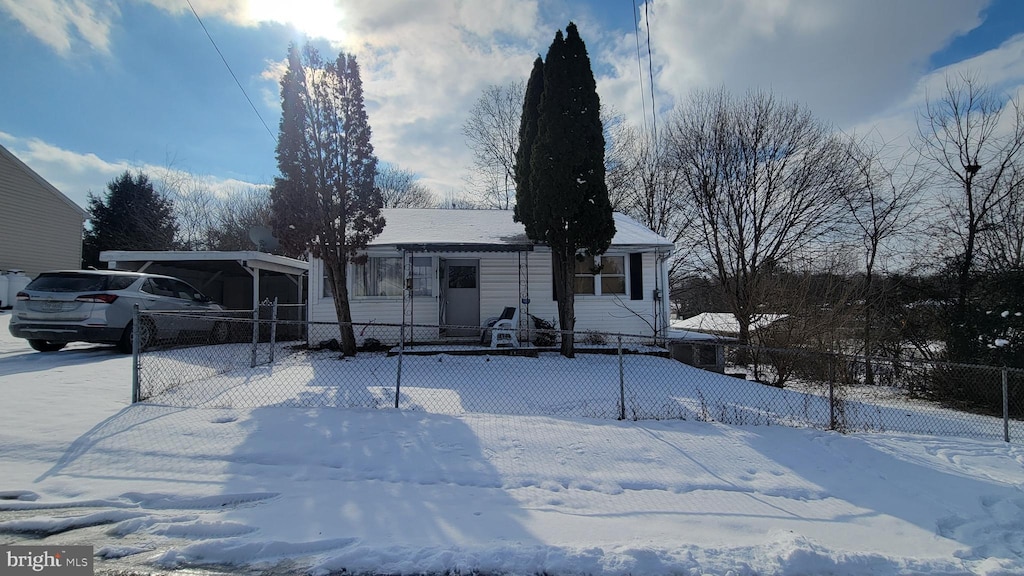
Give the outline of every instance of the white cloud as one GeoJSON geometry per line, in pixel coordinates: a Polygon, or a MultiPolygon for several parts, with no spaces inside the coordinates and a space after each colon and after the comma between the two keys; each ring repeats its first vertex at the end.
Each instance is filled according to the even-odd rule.
{"type": "Polygon", "coordinates": [[[27,165],[82,208],[87,208],[88,194],[101,195],[105,192],[108,183],[126,170],[134,172],[141,171],[150,176],[154,181],[184,178],[192,179],[221,197],[259,185],[242,181],[206,175],[194,175],[182,169],[124,160],[105,160],[92,153],[80,153],[55,146],[36,138],[22,138],[0,131],[0,143],[27,165]]]}
{"type": "MultiPolygon", "coordinates": [[[[906,92],[899,102],[866,118],[852,127],[853,132],[864,133],[874,130],[881,140],[899,142],[916,136],[919,113],[929,99],[941,98],[945,90],[946,77],[957,79],[960,74],[972,74],[982,83],[1007,96],[1021,98],[1024,92],[1024,34],[1012,37],[997,48],[973,57],[939,69],[918,78],[912,88],[906,92]]],[[[1005,120],[1010,121],[1009,116],[1003,116],[1005,120]]]]}
{"type": "Polygon", "coordinates": [[[119,16],[119,10],[116,4],[108,0],[35,0],[28,2],[17,0],[0,0],[0,11],[5,11],[41,41],[62,56],[68,56],[76,44],[83,43],[94,49],[103,53],[109,53],[109,37],[112,21],[119,16]]]}
{"type": "MultiPolygon", "coordinates": [[[[344,0],[190,0],[200,16],[252,27],[265,22],[286,23],[358,55],[377,156],[417,172],[439,195],[461,188],[471,159],[460,128],[483,87],[527,78],[535,55],[545,53],[555,31],[568,21],[545,22],[545,14],[571,9],[590,52],[603,102],[639,124],[644,106],[650,111],[650,95],[644,104],[639,75],[648,91],[646,45],[642,45],[643,71],[638,70],[636,38],[624,9],[623,33],[612,34],[587,13],[597,8],[584,4],[546,3],[541,0],[395,0],[387,2],[344,0]]],[[[914,114],[926,87],[942,76],[941,71],[925,76],[930,57],[958,36],[978,25],[987,0],[863,0],[855,2],[821,2],[817,0],[681,0],[641,5],[640,13],[649,13],[657,103],[662,112],[693,89],[723,86],[739,94],[750,88],[769,88],[784,98],[805,102],[820,118],[863,133],[876,122],[891,134],[913,126],[914,114]]],[[[75,41],[108,51],[110,25],[120,17],[116,5],[107,0],[35,0],[31,13],[16,0],[0,0],[0,6],[56,51],[65,55],[75,41]]],[[[1017,39],[965,63],[993,84],[1011,90],[1020,85],[1024,41],[1017,39]]],[[[272,109],[278,106],[278,83],[284,62],[267,62],[258,96],[272,109]]],[[[187,4],[180,0],[143,0],[169,13],[192,17],[187,4]]],[[[640,22],[641,40],[646,40],[646,22],[640,22]]]]}
{"type": "MultiPolygon", "coordinates": [[[[846,127],[902,100],[927,68],[929,58],[956,37],[978,25],[986,0],[931,0],[835,2],[808,0],[778,0],[762,1],[724,0],[712,3],[693,0],[658,2],[649,5],[651,37],[657,84],[665,103],[672,97],[685,97],[692,89],[723,86],[740,94],[751,88],[770,89],[786,99],[804,102],[820,117],[846,127]]],[[[610,58],[622,69],[632,69],[632,75],[608,80],[636,81],[636,49],[631,35],[610,58]]]]}

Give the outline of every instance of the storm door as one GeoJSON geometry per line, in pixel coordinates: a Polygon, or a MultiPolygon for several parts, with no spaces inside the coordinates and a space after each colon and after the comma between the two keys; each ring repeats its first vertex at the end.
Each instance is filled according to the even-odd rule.
{"type": "Polygon", "coordinates": [[[443,274],[441,279],[443,299],[441,303],[443,311],[443,324],[446,336],[477,336],[481,333],[477,328],[480,324],[479,260],[450,259],[445,261],[442,268],[443,274]]]}

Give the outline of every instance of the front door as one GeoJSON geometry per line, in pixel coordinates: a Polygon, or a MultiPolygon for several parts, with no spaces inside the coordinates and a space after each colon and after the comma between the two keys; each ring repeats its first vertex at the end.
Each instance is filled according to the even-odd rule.
{"type": "Polygon", "coordinates": [[[465,327],[476,327],[480,325],[479,261],[464,259],[449,259],[444,262],[442,279],[444,300],[442,304],[444,315],[443,323],[446,328],[445,335],[450,336],[479,336],[479,329],[465,327]]]}

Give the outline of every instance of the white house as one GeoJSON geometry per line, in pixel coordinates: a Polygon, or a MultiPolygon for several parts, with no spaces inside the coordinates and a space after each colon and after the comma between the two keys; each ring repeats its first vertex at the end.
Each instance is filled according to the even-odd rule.
{"type": "MultiPolygon", "coordinates": [[[[417,342],[479,335],[478,327],[489,317],[499,316],[506,307],[519,307],[520,328],[532,330],[531,314],[557,325],[557,304],[554,298],[551,252],[546,246],[529,242],[522,224],[513,221],[512,211],[485,210],[384,209],[385,230],[367,246],[367,263],[349,266],[349,292],[354,323],[421,325],[410,333],[417,342]]],[[[674,245],[626,215],[615,213],[616,234],[606,254],[577,265],[575,306],[576,330],[660,336],[668,329],[669,316],[667,259],[674,245]]],[[[321,260],[312,259],[309,274],[309,319],[314,322],[336,322],[336,313],[321,260]]],[[[397,339],[398,331],[373,330],[375,338],[397,339]]]]}
{"type": "MultiPolygon", "coordinates": [[[[689,318],[673,320],[670,327],[675,330],[686,331],[732,337],[738,337],[740,329],[738,320],[732,313],[701,313],[689,318]]],[[[753,334],[789,317],[785,314],[774,314],[758,313],[752,317],[749,329],[753,334]]]]}

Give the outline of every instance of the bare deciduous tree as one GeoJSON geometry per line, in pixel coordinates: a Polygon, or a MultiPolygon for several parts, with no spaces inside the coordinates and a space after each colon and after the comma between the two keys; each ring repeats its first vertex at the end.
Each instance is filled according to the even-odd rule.
{"type": "MultiPolygon", "coordinates": [[[[606,180],[613,209],[625,213],[674,243],[678,252],[683,249],[682,240],[693,223],[694,218],[690,203],[690,195],[684,193],[681,169],[670,157],[671,146],[659,134],[657,143],[650,134],[613,116],[611,126],[607,130],[609,142],[606,148],[606,180]]],[[[670,274],[671,278],[677,278],[685,259],[677,257],[672,259],[670,274]]]]}
{"type": "Polygon", "coordinates": [[[851,184],[852,172],[845,148],[830,128],[798,104],[780,102],[767,92],[750,92],[740,100],[721,90],[696,92],[687,105],[677,111],[669,126],[670,152],[696,219],[692,235],[685,243],[698,263],[711,271],[723,287],[731,312],[738,318],[741,340],[748,341],[751,320],[757,314],[770,270],[813,248],[824,248],[828,235],[836,230],[842,211],[842,197],[851,184]]]}
{"type": "Polygon", "coordinates": [[[381,195],[384,208],[434,208],[438,206],[438,201],[431,191],[417,181],[417,177],[413,172],[402,169],[399,165],[387,164],[379,167],[375,179],[375,185],[381,195]]]}
{"type": "Polygon", "coordinates": [[[1024,113],[1019,100],[1002,96],[970,73],[947,78],[944,92],[936,101],[929,98],[919,120],[920,152],[934,166],[938,181],[945,184],[943,208],[948,215],[937,224],[952,245],[943,255],[948,259],[955,287],[954,303],[947,315],[946,352],[949,358],[959,361],[977,361],[988,353],[979,346],[985,317],[975,307],[974,288],[977,282],[984,248],[1000,241],[995,236],[1001,207],[1024,186],[1024,113]]]}
{"type": "Polygon", "coordinates": [[[917,210],[921,193],[927,183],[918,166],[906,153],[899,157],[889,157],[889,147],[884,143],[876,144],[867,141],[851,139],[849,153],[856,168],[857,182],[842,196],[852,234],[859,249],[860,264],[863,270],[863,279],[858,288],[858,298],[861,303],[863,325],[861,333],[862,351],[866,358],[865,384],[874,384],[874,370],[870,358],[875,352],[875,323],[878,312],[884,308],[885,293],[877,280],[878,273],[885,273],[885,263],[892,250],[901,250],[896,241],[907,236],[918,215],[917,210]]]}
{"type": "Polygon", "coordinates": [[[522,80],[505,85],[492,85],[485,88],[471,110],[470,115],[462,127],[462,131],[473,154],[473,172],[466,182],[485,207],[507,210],[511,208],[515,197],[515,154],[519,144],[519,131],[525,85],[522,80]]]}
{"type": "Polygon", "coordinates": [[[157,185],[162,195],[174,201],[174,216],[178,226],[175,241],[178,248],[185,250],[211,250],[211,232],[216,226],[216,207],[218,199],[209,187],[197,176],[188,172],[168,167],[160,173],[157,185]]]}
{"type": "Polygon", "coordinates": [[[919,121],[920,151],[923,157],[930,160],[946,185],[945,207],[950,217],[943,222],[948,236],[956,240],[956,253],[952,255],[956,272],[957,306],[963,309],[969,297],[983,236],[992,231],[993,218],[1002,205],[1024,185],[1024,111],[1019,100],[1001,96],[971,74],[962,74],[957,77],[946,77],[945,92],[936,100],[928,99],[919,121]]]}
{"type": "Polygon", "coordinates": [[[253,243],[250,237],[250,230],[256,226],[269,227],[272,219],[272,208],[269,188],[253,186],[246,189],[237,190],[219,201],[217,208],[216,219],[217,224],[211,235],[213,244],[212,249],[219,250],[248,250],[253,248],[253,243]]]}
{"type": "MultiPolygon", "coordinates": [[[[1014,270],[1024,270],[1024,187],[1018,186],[994,205],[986,230],[979,240],[979,253],[982,268],[991,272],[1014,270]]],[[[1015,167],[1018,171],[1021,167],[1015,167]]]]}

